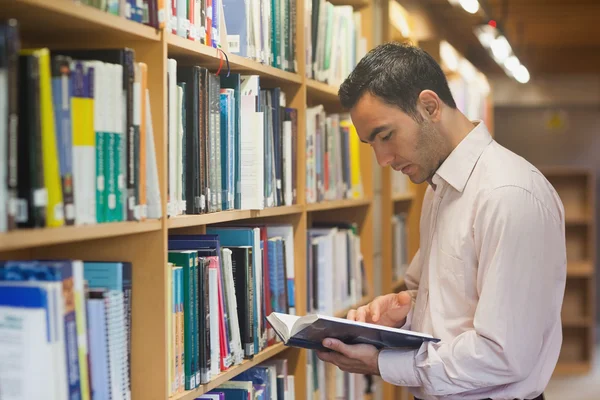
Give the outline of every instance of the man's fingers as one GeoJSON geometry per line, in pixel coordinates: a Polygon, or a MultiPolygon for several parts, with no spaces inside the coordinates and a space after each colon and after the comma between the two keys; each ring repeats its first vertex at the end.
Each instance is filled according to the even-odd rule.
{"type": "Polygon", "coordinates": [[[381,304],[380,304],[382,299],[379,297],[369,304],[369,310],[371,314],[371,318],[373,322],[377,322],[379,320],[381,311],[381,304]]]}
{"type": "Polygon", "coordinates": [[[366,322],[367,314],[367,310],[368,310],[367,306],[362,306],[360,307],[359,307],[357,312],[357,316],[356,320],[360,322],[366,322]]]}
{"type": "Polygon", "coordinates": [[[358,312],[354,309],[353,309],[348,312],[347,317],[348,320],[356,321],[357,313],[358,312]]]}

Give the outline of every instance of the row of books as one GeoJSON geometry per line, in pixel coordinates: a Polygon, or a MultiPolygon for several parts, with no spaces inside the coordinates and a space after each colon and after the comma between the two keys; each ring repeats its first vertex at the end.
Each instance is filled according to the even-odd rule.
{"type": "Polygon", "coordinates": [[[312,400],[345,399],[343,400],[363,400],[366,393],[371,393],[371,389],[370,385],[371,377],[358,374],[349,373],[341,370],[334,365],[326,363],[317,357],[316,352],[309,352],[307,359],[307,377],[306,381],[307,393],[314,394],[308,398],[312,400]]]}
{"type": "Polygon", "coordinates": [[[295,376],[289,372],[287,359],[278,359],[264,362],[243,372],[235,377],[231,380],[220,385],[211,391],[197,398],[196,400],[244,400],[248,399],[265,400],[295,400],[295,376]]]}
{"type": "Polygon", "coordinates": [[[0,383],[0,398],[15,399],[28,399],[41,398],[59,400],[121,399],[126,400],[131,398],[130,372],[131,344],[132,264],[127,262],[90,262],[78,260],[0,261],[0,383]],[[35,385],[30,381],[35,376],[35,385]]]}
{"type": "Polygon", "coordinates": [[[297,203],[296,160],[298,117],[297,110],[286,106],[285,93],[279,88],[261,89],[260,76],[235,74],[217,75],[200,66],[180,66],[175,59],[168,59],[168,66],[168,152],[168,215],[173,216],[184,214],[197,214],[235,209],[259,209],[276,206],[291,205],[297,203]]]}
{"type": "Polygon", "coordinates": [[[326,224],[315,224],[307,231],[307,309],[309,313],[318,313],[331,316],[358,303],[364,296],[369,295],[359,237],[356,225],[345,223],[328,223],[326,224]]]}
{"type": "Polygon", "coordinates": [[[408,249],[407,218],[407,214],[404,212],[392,215],[392,228],[393,270],[393,279],[396,281],[404,277],[409,264],[408,249]]]}
{"type": "Polygon", "coordinates": [[[168,14],[167,31],[178,36],[254,60],[263,64],[291,72],[297,72],[297,65],[295,53],[296,31],[296,0],[166,0],[166,10],[168,14]]]}
{"type": "Polygon", "coordinates": [[[160,218],[161,212],[157,165],[149,97],[147,86],[148,74],[146,64],[136,61],[134,51],[126,48],[118,49],[79,50],[20,49],[18,21],[10,20],[0,25],[0,147],[0,232],[18,228],[53,227],[160,218]]]}
{"type": "Polygon", "coordinates": [[[354,126],[348,114],[326,114],[323,104],[307,108],[306,149],[306,186],[305,191],[307,203],[314,203],[326,200],[359,199],[364,196],[361,169],[360,142],[354,126]]]}
{"type": "Polygon", "coordinates": [[[362,25],[360,12],[354,10],[352,6],[336,6],[325,0],[304,0],[304,11],[305,24],[304,29],[305,51],[305,73],[307,77],[338,87],[354,68],[360,59],[366,54],[367,46],[366,38],[362,35],[362,25]]]}
{"type": "Polygon", "coordinates": [[[164,26],[166,17],[164,12],[165,0],[76,0],[83,4],[91,6],[113,15],[120,16],[126,19],[153,27],[157,29],[164,26]]]}
{"type": "Polygon", "coordinates": [[[168,383],[172,394],[189,390],[211,381],[219,374],[240,363],[245,359],[249,359],[277,341],[274,332],[266,322],[266,316],[272,312],[295,313],[293,227],[289,225],[247,226],[209,228],[204,235],[170,235],[168,243],[168,259],[170,271],[169,301],[172,305],[168,319],[169,349],[169,372],[168,383]]]}

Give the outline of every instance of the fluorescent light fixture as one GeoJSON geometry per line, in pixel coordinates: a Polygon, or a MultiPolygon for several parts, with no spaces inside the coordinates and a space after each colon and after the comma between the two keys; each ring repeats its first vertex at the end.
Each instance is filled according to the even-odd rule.
{"type": "Polygon", "coordinates": [[[471,14],[475,14],[479,9],[479,4],[477,0],[459,0],[460,4],[465,11],[471,14]]]}
{"type": "Polygon", "coordinates": [[[504,36],[498,36],[491,44],[492,53],[497,62],[504,63],[511,54],[512,50],[510,45],[507,40],[504,36]]]}
{"type": "Polygon", "coordinates": [[[457,52],[453,46],[446,41],[440,41],[440,56],[443,63],[450,71],[457,71],[459,64],[459,57],[457,52]]]}
{"type": "Polygon", "coordinates": [[[522,65],[519,65],[517,69],[514,72],[514,78],[519,82],[524,84],[528,82],[530,78],[530,75],[526,67],[522,65]]]}
{"type": "Polygon", "coordinates": [[[495,38],[497,34],[497,29],[489,25],[481,25],[474,28],[474,33],[484,48],[489,49],[495,38]]]}
{"type": "Polygon", "coordinates": [[[506,70],[508,70],[509,74],[514,76],[514,74],[521,64],[517,57],[513,55],[512,55],[506,59],[504,63],[504,66],[506,70]]]}

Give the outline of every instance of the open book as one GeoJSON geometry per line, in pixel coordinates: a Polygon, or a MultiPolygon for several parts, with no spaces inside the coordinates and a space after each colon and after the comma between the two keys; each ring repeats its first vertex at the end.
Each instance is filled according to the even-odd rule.
{"type": "Polygon", "coordinates": [[[379,349],[386,348],[418,348],[425,341],[437,342],[440,340],[426,334],[372,324],[353,321],[341,318],[313,314],[301,317],[292,315],[273,312],[266,318],[285,345],[315,350],[328,351],[322,344],[323,340],[327,338],[335,338],[347,344],[370,344],[379,349]]]}

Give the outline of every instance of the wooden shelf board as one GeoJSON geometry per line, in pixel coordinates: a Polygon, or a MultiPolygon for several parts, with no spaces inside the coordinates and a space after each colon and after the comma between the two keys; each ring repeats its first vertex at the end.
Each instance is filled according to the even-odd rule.
{"type": "Polygon", "coordinates": [[[141,222],[126,222],[104,223],[95,225],[77,226],[68,226],[53,228],[20,229],[6,233],[0,234],[0,252],[60,244],[65,243],[114,237],[161,230],[161,220],[148,220],[141,222]]]}
{"type": "Polygon", "coordinates": [[[586,317],[575,317],[566,315],[562,315],[562,326],[569,328],[591,328],[594,326],[594,322],[592,318],[586,317]]]}
{"type": "Polygon", "coordinates": [[[345,318],[348,312],[353,309],[357,309],[357,308],[367,304],[372,300],[372,296],[365,296],[357,303],[352,306],[342,310],[335,312],[334,316],[340,318],[345,318]]]}
{"type": "Polygon", "coordinates": [[[590,261],[567,261],[567,277],[590,277],[594,275],[594,264],[590,261]]]}
{"type": "Polygon", "coordinates": [[[338,95],[339,88],[313,79],[306,79],[307,95],[307,100],[309,105],[322,104],[331,112],[341,110],[341,104],[338,95]]]}
{"type": "Polygon", "coordinates": [[[592,223],[592,219],[590,216],[584,215],[566,215],[565,218],[565,224],[568,225],[587,225],[592,223]]]}
{"type": "Polygon", "coordinates": [[[206,225],[249,219],[270,217],[295,214],[303,212],[304,207],[301,205],[293,205],[291,206],[286,206],[266,208],[262,210],[233,210],[197,215],[186,215],[171,217],[168,222],[169,229],[206,225]]]}
{"type": "Polygon", "coordinates": [[[175,395],[169,398],[171,400],[192,400],[214,389],[238,375],[247,370],[273,357],[286,350],[288,348],[282,343],[277,343],[258,354],[251,360],[245,360],[239,365],[232,367],[227,371],[220,374],[207,384],[201,385],[196,389],[175,395]]]}
{"type": "Polygon", "coordinates": [[[363,8],[365,8],[369,6],[370,2],[369,0],[332,0],[330,1],[333,5],[338,6],[352,6],[355,10],[359,10],[363,8]]]}
{"type": "MultiPolygon", "coordinates": [[[[221,62],[218,49],[172,34],[167,34],[168,52],[170,58],[185,58],[200,61],[202,66],[212,70],[216,70],[221,62]]],[[[236,72],[245,72],[251,74],[256,74],[273,82],[300,84],[302,83],[302,77],[298,74],[286,71],[256,62],[250,59],[233,54],[227,54],[231,71],[236,72]]],[[[226,60],[223,56],[223,71],[227,72],[226,60]]]]}
{"type": "Polygon", "coordinates": [[[392,195],[392,201],[395,202],[403,202],[412,201],[414,198],[414,193],[409,192],[407,193],[401,193],[392,195]]]}
{"type": "Polygon", "coordinates": [[[30,38],[37,43],[43,37],[50,41],[55,37],[71,37],[77,34],[85,44],[85,38],[95,35],[102,35],[106,37],[125,39],[160,41],[160,32],[151,27],[127,19],[123,17],[113,15],[90,6],[71,0],[14,0],[8,5],[0,7],[0,18],[16,18],[19,23],[22,36],[26,39],[30,38]]]}
{"type": "Polygon", "coordinates": [[[587,374],[591,369],[591,364],[588,360],[583,360],[579,362],[559,362],[556,367],[554,371],[554,376],[565,376],[580,375],[587,374]]]}
{"type": "Polygon", "coordinates": [[[327,201],[316,203],[307,204],[306,208],[308,212],[322,211],[333,210],[343,208],[361,207],[368,206],[372,200],[368,199],[347,199],[343,200],[327,201]]]}

